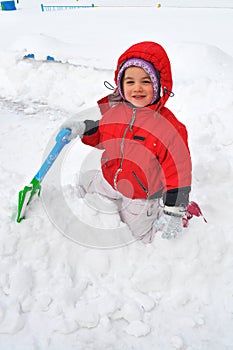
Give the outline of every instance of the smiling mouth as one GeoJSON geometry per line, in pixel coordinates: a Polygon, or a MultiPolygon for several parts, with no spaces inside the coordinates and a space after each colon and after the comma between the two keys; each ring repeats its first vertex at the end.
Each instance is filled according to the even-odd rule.
{"type": "Polygon", "coordinates": [[[135,96],[131,96],[135,99],[140,100],[145,98],[147,96],[141,95],[133,95],[135,96]]]}

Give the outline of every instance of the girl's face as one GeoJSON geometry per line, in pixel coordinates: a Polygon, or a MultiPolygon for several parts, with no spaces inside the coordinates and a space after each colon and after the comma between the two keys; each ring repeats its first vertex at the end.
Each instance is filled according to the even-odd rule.
{"type": "Polygon", "coordinates": [[[133,66],[126,69],[124,74],[123,81],[122,85],[124,94],[126,100],[132,104],[137,107],[144,107],[150,104],[152,100],[154,95],[153,86],[150,77],[142,68],[133,66]]]}

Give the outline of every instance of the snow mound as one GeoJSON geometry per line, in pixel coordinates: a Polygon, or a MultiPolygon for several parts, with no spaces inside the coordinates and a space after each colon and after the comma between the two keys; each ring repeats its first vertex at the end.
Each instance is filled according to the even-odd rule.
{"type": "MultiPolygon", "coordinates": [[[[43,183],[41,199],[35,198],[28,208],[27,219],[19,224],[15,222],[18,191],[29,182],[41,164],[46,148],[62,121],[74,114],[81,118],[80,112],[87,112],[90,118],[96,118],[89,108],[99,98],[108,93],[103,86],[103,80],[113,81],[113,65],[109,59],[107,66],[97,67],[94,51],[85,37],[78,48],[49,34],[40,36],[32,34],[14,40],[11,49],[0,52],[0,105],[1,109],[0,178],[1,226],[0,245],[0,342],[2,349],[46,350],[97,349],[119,350],[137,349],[232,350],[232,315],[233,309],[232,252],[233,248],[231,210],[233,203],[231,191],[233,186],[232,97],[232,58],[216,47],[199,43],[183,42],[167,46],[174,73],[174,86],[175,98],[169,100],[169,106],[178,118],[187,125],[193,162],[193,186],[191,198],[199,203],[207,220],[207,225],[199,218],[194,218],[180,237],[171,241],[163,240],[159,233],[151,245],[145,245],[141,242],[119,242],[116,228],[121,224],[117,215],[110,217],[103,211],[93,212],[92,208],[76,198],[75,177],[90,149],[78,142],[71,143],[68,155],[59,171],[59,187],[51,186],[51,182],[43,183]],[[40,62],[51,47],[50,54],[67,63],[40,62]],[[39,61],[22,59],[24,54],[35,49],[39,61]],[[73,222],[67,219],[65,206],[60,206],[61,197],[70,211],[74,211],[73,222]],[[92,234],[105,224],[105,237],[92,234]],[[68,225],[75,228],[75,236],[65,235],[68,225]],[[83,57],[79,53],[88,46],[90,55],[83,57]],[[49,208],[53,208],[52,217],[43,204],[46,199],[49,208]],[[102,245],[108,239],[112,242],[113,237],[115,246],[102,245]],[[77,225],[77,218],[90,226],[85,227],[77,225]],[[68,64],[70,58],[74,64],[68,64]]],[[[102,55],[108,57],[110,50],[106,42],[102,55]]],[[[126,33],[118,26],[117,36],[125,37],[126,33]]],[[[106,11],[101,18],[106,21],[106,11]]],[[[6,14],[0,13],[2,20],[6,14]]],[[[72,14],[74,22],[78,19],[72,14]]]]}

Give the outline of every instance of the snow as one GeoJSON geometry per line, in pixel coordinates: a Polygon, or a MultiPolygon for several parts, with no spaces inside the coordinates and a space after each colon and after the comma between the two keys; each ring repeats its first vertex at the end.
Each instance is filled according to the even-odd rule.
{"type": "MultiPolygon", "coordinates": [[[[167,350],[231,350],[233,346],[233,281],[232,232],[233,144],[232,103],[233,81],[232,9],[219,9],[157,8],[103,8],[41,12],[39,1],[21,0],[16,11],[0,11],[1,46],[0,57],[0,118],[1,124],[0,161],[0,227],[0,348],[6,350],[69,350],[73,349],[104,350],[154,349],[167,350]],[[167,51],[172,65],[175,97],[169,100],[168,106],[187,127],[193,163],[193,185],[191,199],[199,203],[207,220],[207,224],[200,218],[194,218],[181,237],[167,242],[159,233],[151,245],[134,242],[126,227],[120,223],[117,213],[102,199],[94,196],[88,200],[78,199],[75,184],[81,170],[98,168],[99,152],[75,140],[67,146],[42,183],[42,199],[36,198],[28,208],[27,219],[18,224],[15,220],[18,193],[34,176],[51,146],[62,122],[71,116],[98,118],[96,101],[110,92],[102,85],[106,79],[112,84],[117,57],[132,44],[143,40],[152,40],[161,43],[167,51]],[[55,57],[60,63],[43,61],[47,55],[55,57]],[[35,53],[35,60],[23,59],[25,54],[35,53]],[[92,208],[98,204],[98,211],[92,208]]],[[[138,0],[134,4],[139,6],[143,3],[138,0]]],[[[79,0],[80,5],[89,2],[79,0]]]]}

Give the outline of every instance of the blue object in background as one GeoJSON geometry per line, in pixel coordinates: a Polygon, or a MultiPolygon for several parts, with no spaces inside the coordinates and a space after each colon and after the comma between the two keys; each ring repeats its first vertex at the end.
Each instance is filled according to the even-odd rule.
{"type": "Polygon", "coordinates": [[[3,11],[7,11],[16,10],[15,1],[13,0],[14,1],[10,0],[12,1],[2,1],[1,3],[1,7],[3,11]]]}
{"type": "MultiPolygon", "coordinates": [[[[60,59],[59,61],[57,60],[52,56],[48,55],[47,57],[46,55],[46,59],[42,59],[39,61],[49,61],[62,63],[62,62],[60,59]]],[[[25,59],[35,59],[35,54],[31,53],[27,54],[22,57],[25,59]]]]}
{"type": "Polygon", "coordinates": [[[51,61],[55,61],[54,57],[51,56],[47,56],[46,60],[51,61]]]}
{"type": "Polygon", "coordinates": [[[35,55],[33,54],[28,54],[24,56],[24,58],[28,58],[33,59],[35,58],[35,55]]]}

